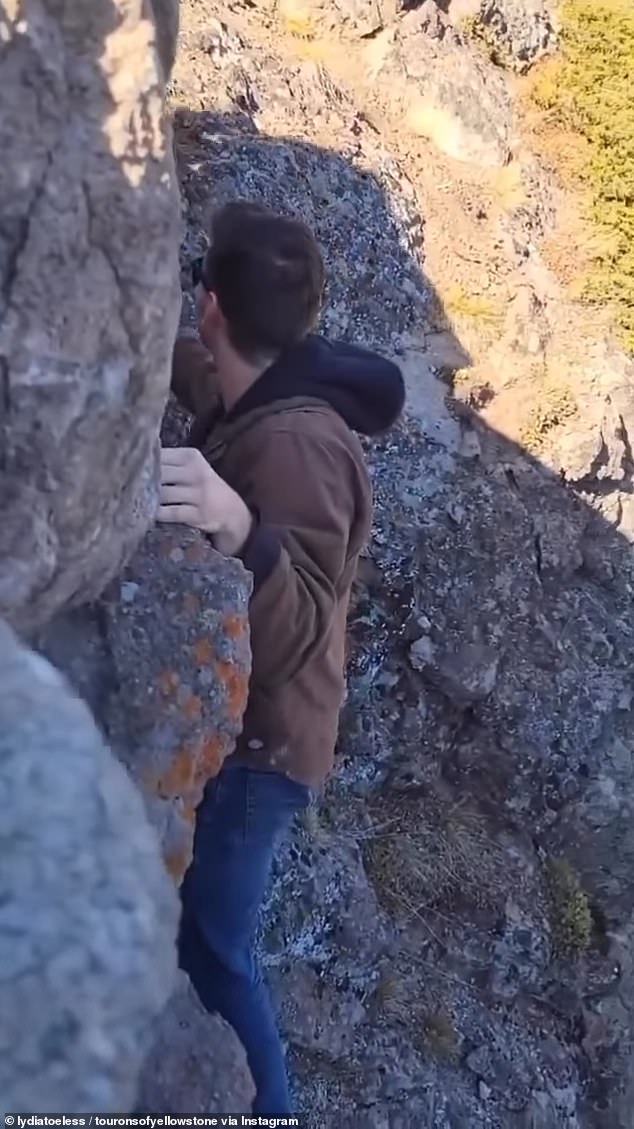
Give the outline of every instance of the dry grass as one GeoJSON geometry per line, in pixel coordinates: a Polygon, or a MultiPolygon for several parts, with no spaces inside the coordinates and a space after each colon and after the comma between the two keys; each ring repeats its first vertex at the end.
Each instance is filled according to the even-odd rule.
{"type": "Polygon", "coordinates": [[[569,388],[558,385],[554,385],[540,392],[537,405],[522,428],[520,434],[520,440],[527,450],[537,452],[541,450],[550,433],[559,426],[574,417],[578,410],[577,404],[569,388]]]}
{"type": "Polygon", "coordinates": [[[315,36],[317,29],[312,13],[309,7],[301,3],[301,0],[280,0],[279,7],[279,12],[283,28],[289,34],[299,39],[310,40],[315,36]]]}
{"type": "Polygon", "coordinates": [[[365,844],[365,860],[380,901],[387,910],[406,916],[424,918],[424,909],[441,905],[451,906],[460,902],[480,907],[497,905],[504,893],[506,872],[503,854],[490,837],[482,818],[460,806],[433,801],[427,798],[402,800],[392,809],[384,804],[374,812],[377,831],[365,844]]]}
{"type": "Polygon", "coordinates": [[[523,179],[522,167],[519,161],[513,160],[493,173],[493,189],[495,196],[501,207],[509,211],[518,208],[527,202],[527,194],[523,179]]]}
{"type": "Polygon", "coordinates": [[[385,971],[381,977],[374,994],[374,1005],[380,1015],[390,1022],[396,1023],[406,1029],[415,1047],[424,1055],[432,1053],[436,1058],[454,1064],[459,1058],[459,1037],[453,1017],[444,1002],[434,997],[422,983],[413,983],[411,978],[401,972],[385,971]]]}
{"type": "Polygon", "coordinates": [[[477,324],[488,327],[498,327],[503,319],[502,312],[490,298],[474,293],[469,293],[459,284],[454,284],[448,288],[444,295],[445,307],[451,318],[464,319],[477,324]]]}

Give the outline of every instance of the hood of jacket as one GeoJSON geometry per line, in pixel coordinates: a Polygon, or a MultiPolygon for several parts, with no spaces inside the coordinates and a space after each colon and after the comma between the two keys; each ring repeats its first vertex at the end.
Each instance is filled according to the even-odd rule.
{"type": "Polygon", "coordinates": [[[376,435],[388,429],[398,418],[404,406],[405,388],[401,372],[396,364],[369,350],[342,342],[334,342],[313,334],[296,346],[284,352],[258,379],[239,400],[225,418],[225,423],[231,423],[248,413],[276,402],[304,397],[323,401],[339,414],[352,430],[368,436],[376,435]]]}

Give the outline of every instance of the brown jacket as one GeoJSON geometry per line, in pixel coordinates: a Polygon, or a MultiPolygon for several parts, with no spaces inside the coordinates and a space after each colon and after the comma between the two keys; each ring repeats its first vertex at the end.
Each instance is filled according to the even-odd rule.
{"type": "Polygon", "coordinates": [[[288,389],[298,395],[279,395],[285,384],[270,381],[273,399],[256,396],[250,409],[223,417],[215,394],[213,361],[204,346],[192,338],[178,340],[174,352],[173,388],[180,400],[196,415],[191,440],[203,452],[217,473],[237,491],[255,514],[254,530],[242,554],[245,565],[253,574],[254,588],[249,611],[253,668],[243,733],[234,757],[259,768],[279,771],[318,788],[331,768],[344,689],[344,654],[347,608],[359,555],[370,534],[372,505],[371,488],[360,443],[340,414],[322,396],[313,382],[303,396],[300,378],[288,389]]]}

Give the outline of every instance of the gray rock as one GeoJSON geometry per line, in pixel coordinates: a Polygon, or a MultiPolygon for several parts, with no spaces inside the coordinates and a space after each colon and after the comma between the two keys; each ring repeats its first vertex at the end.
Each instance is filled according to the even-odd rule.
{"type": "MultiPolygon", "coordinates": [[[[0,285],[0,611],[23,629],[37,627],[69,601],[79,602],[99,592],[134,548],[155,513],[158,428],[168,389],[170,353],[178,316],[178,202],[170,147],[163,114],[164,70],[153,44],[156,38],[149,7],[111,2],[103,7],[65,2],[8,6],[0,17],[3,45],[0,66],[0,137],[4,158],[0,181],[0,285]]],[[[174,27],[158,36],[166,68],[172,52],[174,27]]]]}
{"type": "Polygon", "coordinates": [[[472,50],[466,38],[458,31],[448,28],[442,39],[428,37],[413,21],[409,25],[404,22],[400,40],[400,59],[408,86],[406,120],[411,129],[428,137],[444,152],[455,159],[486,167],[505,165],[509,157],[512,126],[512,112],[507,84],[503,75],[487,67],[476,50],[472,50]]]}
{"type": "Polygon", "coordinates": [[[321,975],[309,966],[301,963],[294,963],[271,978],[277,986],[277,993],[282,1002],[282,1012],[285,1034],[295,1047],[325,1054],[332,1059],[345,1058],[355,1040],[355,1029],[366,1019],[366,1010],[355,995],[336,984],[330,975],[321,975]]]}
{"type": "Polygon", "coordinates": [[[245,1053],[232,1029],[218,1015],[212,1015],[203,1010],[184,973],[179,973],[177,986],[164,1011],[152,1027],[152,1045],[139,1080],[136,1107],[140,1112],[171,1115],[249,1113],[254,1095],[254,1086],[247,1066],[245,1053]]]}
{"type": "Polygon", "coordinates": [[[279,7],[283,18],[294,28],[296,20],[299,29],[308,21],[315,25],[320,24],[346,32],[351,32],[356,36],[370,36],[388,25],[395,16],[399,7],[399,0],[279,0],[279,7]]]}
{"type": "Polygon", "coordinates": [[[161,861],[157,837],[147,822],[140,794],[104,744],[87,709],[48,662],[20,645],[8,627],[0,625],[0,798],[2,809],[2,857],[0,877],[0,1088],[3,1109],[35,1112],[118,1112],[131,1107],[137,1075],[150,1041],[153,1023],[170,995],[176,964],[177,897],[161,861]]]}
{"type": "Polygon", "coordinates": [[[509,158],[513,124],[513,116],[507,79],[501,71],[490,66],[465,34],[435,10],[432,21],[426,7],[407,13],[400,21],[378,37],[367,49],[368,63],[385,99],[402,118],[404,129],[426,137],[452,158],[486,167],[503,166],[509,158]]]}
{"type": "Polygon", "coordinates": [[[557,46],[557,21],[555,4],[550,0],[482,0],[478,17],[481,24],[489,30],[502,51],[502,58],[518,71],[523,72],[544,55],[554,52],[557,46]]]}
{"type": "Polygon", "coordinates": [[[370,35],[386,26],[395,15],[398,5],[398,0],[334,0],[334,5],[342,20],[360,35],[370,35]]]}
{"type": "Polygon", "coordinates": [[[427,673],[442,692],[460,709],[489,697],[495,686],[499,657],[491,647],[477,642],[461,642],[455,651],[446,651],[441,644],[434,646],[426,636],[412,644],[410,656],[414,668],[427,673]]]}
{"type": "Polygon", "coordinates": [[[151,0],[156,33],[157,50],[162,67],[164,80],[168,80],[171,73],[175,57],[179,23],[179,0],[151,0]]]}
{"type": "Polygon", "coordinates": [[[544,978],[551,958],[549,930],[546,920],[539,921],[538,914],[527,915],[522,913],[510,898],[505,908],[505,922],[503,934],[494,945],[494,960],[491,972],[491,991],[497,998],[513,1002],[521,992],[538,992],[543,986],[544,978]]]}

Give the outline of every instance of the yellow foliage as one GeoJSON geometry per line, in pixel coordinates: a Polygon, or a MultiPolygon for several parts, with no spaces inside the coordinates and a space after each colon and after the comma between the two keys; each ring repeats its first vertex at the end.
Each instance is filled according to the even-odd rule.
{"type": "Polygon", "coordinates": [[[593,301],[613,305],[629,347],[634,350],[634,112],[632,98],[634,87],[634,5],[631,0],[564,0],[561,11],[562,51],[560,57],[541,68],[532,95],[552,126],[575,133],[582,139],[576,164],[569,151],[564,161],[590,190],[589,215],[597,230],[598,238],[591,269],[584,282],[584,296],[593,301]]]}
{"type": "Polygon", "coordinates": [[[578,409],[575,399],[568,388],[559,386],[552,386],[541,393],[537,404],[521,431],[521,441],[528,450],[535,452],[539,451],[548,434],[555,428],[575,415],[578,409]]]}
{"type": "Polygon", "coordinates": [[[489,325],[497,325],[501,320],[501,313],[491,300],[481,295],[468,293],[460,284],[449,287],[444,296],[445,306],[450,316],[466,318],[473,321],[489,325]]]}
{"type": "Polygon", "coordinates": [[[315,34],[316,29],[310,8],[302,4],[301,0],[280,0],[279,11],[285,28],[289,34],[301,39],[311,39],[315,34]]]}
{"type": "Polygon", "coordinates": [[[527,195],[523,180],[521,164],[517,160],[513,160],[495,172],[494,186],[498,199],[502,206],[510,210],[519,207],[526,202],[527,195]]]}

